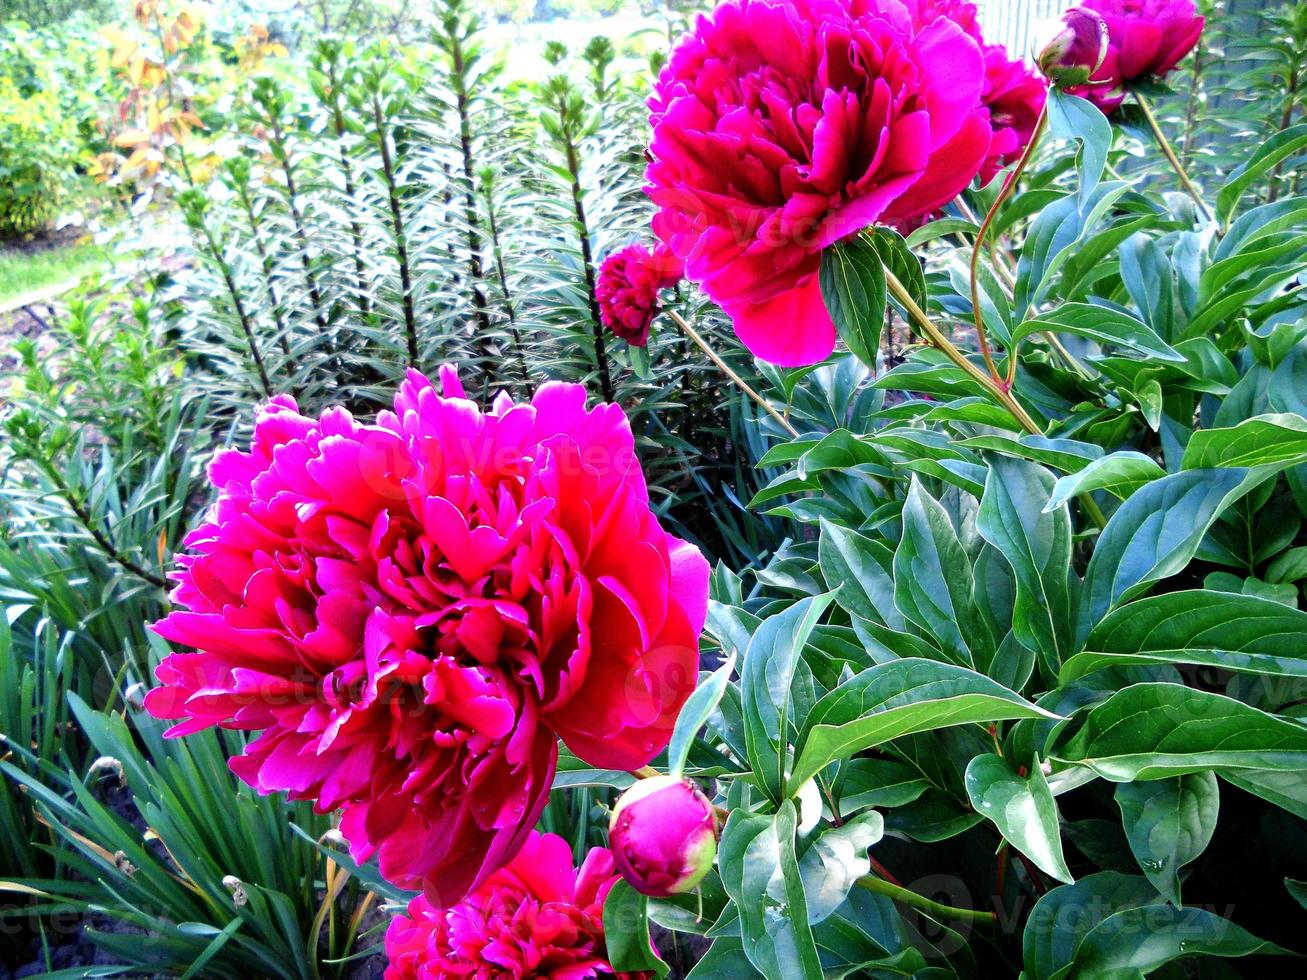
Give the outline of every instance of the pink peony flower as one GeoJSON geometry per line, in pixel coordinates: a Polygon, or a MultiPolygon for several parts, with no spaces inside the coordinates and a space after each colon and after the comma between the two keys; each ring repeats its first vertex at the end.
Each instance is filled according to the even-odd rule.
{"type": "Polygon", "coordinates": [[[602,264],[595,290],[603,324],[617,336],[635,346],[646,347],[651,323],[660,308],[658,290],[675,285],[683,277],[683,263],[663,244],[656,245],[652,253],[643,244],[634,243],[608,256],[602,264]]]}
{"type": "Polygon", "coordinates": [[[815,363],[833,350],[836,331],[822,301],[817,277],[822,249],[876,221],[894,223],[925,214],[952,199],[978,172],[991,143],[988,114],[979,103],[985,75],[980,46],[955,23],[942,17],[915,31],[912,10],[897,0],[725,0],[675,49],[650,102],[653,131],[647,191],[659,208],[654,230],[686,263],[686,272],[731,316],[740,339],[758,357],[784,366],[815,363]]]}
{"type": "Polygon", "coordinates": [[[612,855],[604,848],[592,848],[579,870],[573,867],[570,846],[559,836],[531,832],[515,858],[454,907],[441,910],[419,895],[390,925],[384,938],[389,962],[384,980],[442,980],[458,976],[483,980],[524,980],[530,978],[569,980],[608,976],[639,980],[648,974],[615,972],[607,959],[603,927],[603,902],[617,879],[612,855]]]}
{"type": "Polygon", "coordinates": [[[663,897],[688,891],[698,885],[712,867],[717,848],[717,818],[714,806],[698,786],[688,780],[666,775],[642,779],[622,794],[611,813],[609,838],[614,858],[621,874],[637,891],[650,896],[663,897]]]}
{"type": "Polygon", "coordinates": [[[1198,13],[1192,0],[1082,0],[1082,7],[1099,14],[1108,27],[1109,50],[1106,57],[1091,79],[1102,84],[1085,86],[1074,91],[1094,102],[1106,113],[1115,110],[1125,98],[1125,86],[1138,79],[1166,75],[1197,45],[1206,19],[1198,13]]]}
{"type": "Polygon", "coordinates": [[[218,497],[205,522],[188,536],[172,598],[177,608],[153,628],[165,638],[201,652],[172,654],[161,665],[145,706],[156,717],[182,720],[167,733],[179,736],[212,726],[264,732],[230,763],[234,772],[262,792],[283,790],[325,812],[344,807],[341,828],[359,861],[377,852],[382,873],[401,888],[424,888],[432,905],[451,905],[509,861],[527,839],[551,788],[560,736],[577,755],[599,768],[631,769],[644,764],[668,742],[674,721],[697,676],[697,640],[706,613],[708,565],[696,548],[664,532],[651,510],[628,423],[616,405],[587,406],[582,385],[546,383],[528,405],[500,396],[488,414],[467,398],[452,368],[444,368],[443,395],[422,375],[410,371],[389,411],[367,425],[334,408],[317,420],[300,415],[293,400],[281,395],[258,410],[251,451],[224,450],[210,466],[218,497]]]}
{"type": "Polygon", "coordinates": [[[1047,86],[1040,76],[1021,62],[1012,60],[1002,45],[985,46],[985,85],[981,100],[990,113],[991,143],[980,173],[981,183],[987,183],[1005,166],[1016,161],[1026,148],[1032,137],[1047,96],[1047,86]]]}

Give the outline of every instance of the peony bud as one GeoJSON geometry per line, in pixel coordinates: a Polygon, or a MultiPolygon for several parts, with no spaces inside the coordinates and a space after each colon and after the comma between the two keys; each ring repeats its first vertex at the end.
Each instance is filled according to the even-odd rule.
{"type": "Polygon", "coordinates": [[[1063,88],[1086,84],[1105,60],[1109,51],[1109,34],[1106,22],[1094,11],[1076,7],[1067,11],[1063,17],[1064,26],[1043,49],[1037,59],[1041,72],[1057,86],[1063,88]]]}
{"type": "Polygon", "coordinates": [[[689,891],[703,879],[712,866],[716,851],[718,829],[714,805],[697,786],[686,780],[667,775],[641,780],[618,799],[610,820],[610,846],[618,870],[636,891],[655,897],[664,897],[689,891]]]}

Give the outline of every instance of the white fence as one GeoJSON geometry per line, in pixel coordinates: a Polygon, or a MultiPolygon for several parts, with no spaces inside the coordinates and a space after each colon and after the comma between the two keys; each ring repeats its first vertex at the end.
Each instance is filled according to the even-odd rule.
{"type": "Polygon", "coordinates": [[[1050,36],[1062,12],[1074,4],[1075,0],[976,0],[986,40],[992,43],[1002,43],[1014,57],[1033,61],[1035,46],[1042,40],[1050,36]]]}

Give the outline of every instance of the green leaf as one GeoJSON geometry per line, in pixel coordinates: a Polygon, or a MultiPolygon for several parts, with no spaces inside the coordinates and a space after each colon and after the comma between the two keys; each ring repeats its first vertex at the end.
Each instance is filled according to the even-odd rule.
{"type": "Polygon", "coordinates": [[[821,518],[818,554],[823,576],[828,586],[837,589],[835,598],[839,605],[851,614],[873,622],[880,622],[900,632],[906,628],[904,618],[894,604],[894,580],[891,572],[893,556],[884,543],[821,518]]]}
{"type": "Polygon", "coordinates": [[[1191,663],[1239,672],[1307,678],[1307,613],[1261,597],[1192,589],[1138,600],[1117,608],[1092,630],[1086,642],[1086,651],[1068,660],[1059,678],[1063,686],[1088,673],[1105,667],[1149,664],[1191,663]]]}
{"type": "Polygon", "coordinates": [[[1014,331],[1012,341],[1014,345],[1036,332],[1068,333],[1093,340],[1101,344],[1118,346],[1157,360],[1182,364],[1186,363],[1186,357],[1166,343],[1142,321],[1124,312],[1112,308],[1083,303],[1068,303],[1019,324],[1014,331]]]}
{"type": "Polygon", "coordinates": [[[844,902],[857,879],[868,873],[871,865],[866,851],[882,838],[884,830],[884,820],[877,811],[868,811],[845,822],[842,826],[828,828],[809,846],[799,863],[807,906],[809,923],[815,925],[825,920],[844,902]]]}
{"type": "Polygon", "coordinates": [[[1080,178],[1080,197],[1085,200],[1093,191],[1102,177],[1112,140],[1112,129],[1104,114],[1088,100],[1068,94],[1055,87],[1049,91],[1047,108],[1050,132],[1055,138],[1076,140],[1080,144],[1077,154],[1077,167],[1080,178]]]}
{"type": "Polygon", "coordinates": [[[880,339],[885,320],[886,298],[886,281],[880,256],[865,237],[860,237],[827,247],[822,254],[819,275],[819,283],[824,302],[839,335],[855,356],[872,370],[876,370],[880,339]]]}
{"type": "Polygon", "coordinates": [[[902,513],[903,534],[893,560],[895,595],[895,604],[904,616],[937,640],[943,650],[961,662],[974,666],[978,660],[987,662],[992,651],[992,637],[976,612],[972,598],[973,580],[971,564],[943,507],[914,478],[902,513]]]}
{"type": "Polygon", "coordinates": [[[1280,163],[1307,147],[1307,124],[1300,124],[1278,132],[1260,146],[1257,151],[1227,177],[1216,198],[1216,216],[1222,225],[1229,224],[1241,197],[1250,186],[1280,163]]]}
{"type": "Polygon", "coordinates": [[[1307,780],[1300,771],[1225,771],[1220,774],[1222,779],[1234,786],[1284,809],[1307,821],[1307,780]]]}
{"type": "Polygon", "coordinates": [[[732,980],[752,980],[763,975],[755,970],[746,955],[739,939],[732,937],[723,937],[715,940],[712,945],[686,977],[686,980],[719,980],[728,976],[732,980]]]}
{"type": "Polygon", "coordinates": [[[1231,428],[1198,430],[1194,432],[1186,446],[1181,465],[1184,470],[1221,467],[1292,466],[1307,462],[1307,420],[1297,414],[1264,414],[1248,419],[1231,428]]]}
{"type": "Polygon", "coordinates": [[[988,754],[974,757],[965,769],[965,786],[975,811],[993,822],[1005,839],[1034,862],[1041,870],[1060,881],[1070,883],[1073,879],[1063,855],[1056,804],[1036,758],[1028,777],[1018,776],[998,755],[988,754]]]}
{"type": "Polygon", "coordinates": [[[1123,500],[1145,485],[1166,475],[1165,470],[1150,457],[1134,451],[1118,451],[1093,461],[1077,472],[1061,477],[1057,482],[1046,506],[1048,510],[1061,506],[1078,495],[1096,490],[1104,490],[1123,500]]]}
{"type": "Polygon", "coordinates": [[[659,958],[651,944],[648,920],[647,897],[635,891],[625,879],[619,879],[609,892],[604,902],[603,915],[604,931],[608,958],[615,971],[653,971],[658,978],[666,977],[670,971],[668,965],[659,958]]]}
{"type": "Polygon", "coordinates": [[[724,886],[738,908],[743,949],[752,965],[769,980],[820,980],[821,968],[809,923],[804,889],[795,854],[796,811],[791,801],[786,799],[773,817],[736,809],[729,816],[720,841],[719,866],[724,886]]]}
{"type": "Polygon", "coordinates": [[[1024,242],[1019,262],[1014,309],[1021,316],[1044,297],[1049,289],[1054,275],[1076,250],[1076,246],[1083,237],[1130,187],[1127,183],[1119,182],[1099,183],[1087,196],[1072,194],[1045,207],[1034,220],[1024,242]]]}
{"type": "Polygon", "coordinates": [[[1259,939],[1231,921],[1199,908],[1178,909],[1169,905],[1156,904],[1122,910],[1105,918],[1086,935],[1077,948],[1072,967],[1072,974],[1079,977],[1143,976],[1176,959],[1199,955],[1235,958],[1259,954],[1296,955],[1272,943],[1259,939]]]}
{"type": "Polygon", "coordinates": [[[1061,763],[1086,766],[1113,783],[1139,779],[1158,779],[1206,770],[1264,770],[1291,771],[1307,769],[1307,727],[1270,714],[1223,695],[1166,683],[1146,683],[1129,686],[1090,709],[1082,727],[1052,756],[1061,763]]]}
{"type": "Polygon", "coordinates": [[[842,768],[839,783],[839,810],[846,815],[868,807],[894,808],[909,803],[921,796],[930,786],[917,769],[889,759],[860,758],[851,760],[842,768]]]}
{"type": "Polygon", "coordinates": [[[1153,583],[1182,571],[1193,557],[1209,528],[1230,504],[1272,475],[1270,468],[1186,470],[1155,481],[1138,490],[1112,515],[1098,542],[1086,571],[1081,623],[1082,633],[1106,614],[1110,608],[1144,592],[1153,583]]]}
{"type": "Polygon", "coordinates": [[[1078,948],[1085,937],[1097,924],[1117,912],[1150,904],[1157,899],[1157,892],[1144,878],[1107,871],[1088,876],[1077,882],[1052,889],[1036,903],[1023,931],[1023,962],[1028,977],[1049,980],[1060,975],[1073,962],[1078,948]]]}
{"type": "Polygon", "coordinates": [[[780,614],[765,619],[753,634],[745,655],[741,679],[744,709],[746,742],[752,767],[773,799],[781,799],[789,735],[790,690],[801,651],[817,622],[833,599],[831,593],[800,600],[780,614]]]}
{"type": "MultiPolygon", "coordinates": [[[[884,226],[876,226],[862,236],[880,258],[883,267],[891,273],[907,291],[918,307],[923,310],[928,309],[929,297],[928,286],[921,261],[898,232],[884,226]]],[[[907,311],[891,299],[895,306],[907,317],[907,311]]]]}
{"type": "Polygon", "coordinates": [[[980,534],[1006,558],[1015,573],[1016,592],[1012,627],[1021,641],[1037,653],[1048,677],[1056,677],[1062,658],[1070,653],[1074,639],[1074,621],[1069,571],[1072,554],[1071,520],[1065,507],[1050,512],[1045,507],[1054,486],[1054,478],[1047,470],[1033,464],[1000,458],[992,460],[975,525],[980,534]]]}
{"type": "Polygon", "coordinates": [[[697,734],[719,704],[735,668],[736,658],[733,652],[721,666],[706,679],[702,680],[686,701],[679,714],[668,747],[668,774],[677,777],[682,775],[686,759],[697,734]]]}
{"type": "Polygon", "coordinates": [[[962,724],[1029,718],[1056,718],[987,677],[959,666],[909,657],[870,667],[837,687],[814,705],[797,747],[795,770],[789,782],[792,792],[832,762],[907,734],[962,724]]]}
{"type": "Polygon", "coordinates": [[[1219,805],[1219,791],[1215,775],[1210,772],[1198,772],[1168,779],[1123,783],[1116,787],[1115,798],[1122,814],[1122,822],[1131,850],[1148,880],[1174,905],[1181,906],[1179,869],[1200,856],[1210,842],[1216,827],[1219,805]]]}

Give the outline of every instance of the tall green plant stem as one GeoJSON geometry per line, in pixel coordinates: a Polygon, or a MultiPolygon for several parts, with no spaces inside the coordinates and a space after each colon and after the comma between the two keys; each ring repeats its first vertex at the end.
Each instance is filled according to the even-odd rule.
{"type": "Polygon", "coordinates": [[[279,108],[275,113],[270,109],[269,113],[272,131],[274,155],[280,163],[285,182],[287,208],[292,220],[292,227],[309,291],[310,299],[314,307],[314,319],[320,330],[326,331],[328,324],[323,308],[323,297],[309,251],[309,240],[299,202],[299,192],[297,187],[288,136],[283,128],[279,108]]]}
{"type": "Polygon", "coordinates": [[[482,259],[482,246],[475,195],[475,181],[472,149],[471,100],[466,78],[467,66],[460,26],[456,24],[449,32],[452,83],[459,122],[459,138],[461,155],[464,204],[464,219],[468,252],[469,285],[478,327],[485,336],[491,328],[484,288],[484,273],[482,259]]]}
{"type": "Polygon", "coordinates": [[[410,366],[419,367],[419,350],[412,282],[405,225],[385,121],[379,96],[374,90],[372,97],[373,120],[381,158],[395,243],[396,260],[400,273],[407,353],[410,366]]]}
{"type": "MultiPolygon", "coordinates": [[[[979,348],[992,380],[1006,389],[1011,387],[1012,376],[1002,382],[989,347],[979,295],[978,275],[980,258],[983,252],[986,236],[1001,206],[1011,195],[1034,153],[1047,123],[1047,101],[1042,108],[1034,130],[1016,165],[1005,181],[977,231],[970,262],[970,293],[979,348]]],[[[1016,351],[1008,351],[1010,365],[1016,364],[1016,351]]]]}
{"type": "Polygon", "coordinates": [[[607,357],[605,331],[596,296],[596,277],[590,232],[580,181],[580,163],[573,126],[569,118],[565,96],[560,94],[558,98],[559,130],[564,146],[572,201],[580,242],[588,304],[593,328],[593,344],[604,401],[613,402],[615,395],[607,357]]]}
{"type": "Polygon", "coordinates": [[[798,438],[800,434],[784,415],[780,413],[721,358],[692,326],[674,310],[668,310],[668,315],[672,320],[738,388],[764,410],[784,429],[794,438],[798,438]]]}
{"type": "Polygon", "coordinates": [[[330,108],[344,190],[350,214],[350,229],[355,275],[356,304],[362,321],[366,323],[371,312],[367,285],[367,269],[364,255],[363,234],[358,215],[361,209],[358,201],[354,173],[346,143],[347,127],[342,106],[341,80],[338,76],[339,63],[335,58],[327,62],[327,73],[331,99],[330,108]]]}
{"type": "Polygon", "coordinates": [[[289,331],[282,312],[282,305],[274,283],[274,265],[264,243],[247,182],[233,180],[235,188],[242,205],[249,229],[259,257],[270,311],[277,326],[282,350],[287,359],[292,357],[289,342],[289,331]]]}
{"type": "Polygon", "coordinates": [[[195,225],[203,236],[212,260],[219,270],[229,293],[258,376],[264,397],[271,397],[273,389],[254,334],[250,318],[235,282],[232,270],[201,213],[195,225]]]}
{"type": "Polygon", "coordinates": [[[998,922],[994,913],[954,907],[938,903],[906,888],[892,884],[877,877],[869,875],[857,879],[858,886],[868,891],[888,897],[892,900],[939,918],[983,924],[992,926],[998,922]]]}
{"type": "MultiPolygon", "coordinates": [[[[1011,390],[977,367],[958,349],[930,319],[887,267],[885,273],[888,293],[906,310],[917,328],[961,370],[979,384],[992,399],[1007,409],[1029,434],[1043,436],[1043,430],[1012,395],[1011,390]]],[[[1089,516],[1100,529],[1106,525],[1106,516],[1087,493],[1078,498],[1089,516]]]]}
{"type": "Polygon", "coordinates": [[[1160,149],[1176,173],[1182,187],[1189,195],[1206,221],[1210,222],[1214,220],[1213,214],[1199,190],[1189,177],[1185,169],[1163,132],[1145,96],[1136,90],[1134,97],[1160,149]]]}
{"type": "Polygon", "coordinates": [[[530,386],[531,377],[524,353],[517,318],[516,304],[508,280],[494,199],[494,188],[493,173],[487,170],[482,173],[482,186],[495,269],[502,296],[510,334],[512,338],[514,359],[523,382],[530,386]]]}

